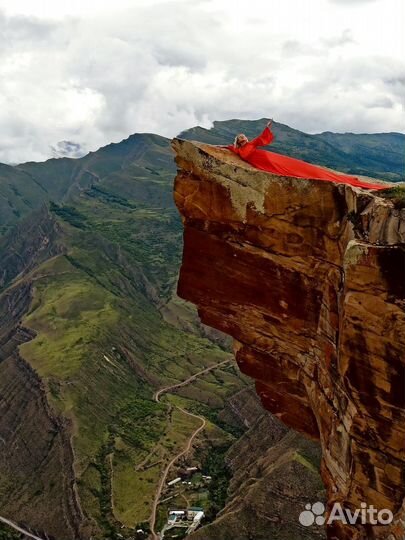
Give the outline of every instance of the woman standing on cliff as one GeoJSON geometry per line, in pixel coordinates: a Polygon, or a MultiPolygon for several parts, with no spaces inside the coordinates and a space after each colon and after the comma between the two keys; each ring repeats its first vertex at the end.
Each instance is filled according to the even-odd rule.
{"type": "Polygon", "coordinates": [[[373,184],[362,181],[356,177],[334,172],[298,159],[265,150],[257,149],[258,146],[264,146],[270,144],[274,139],[274,135],[271,130],[272,120],[270,120],[261,134],[257,137],[250,141],[243,133],[237,135],[233,145],[225,146],[244,160],[256,168],[278,175],[301,178],[312,179],[348,184],[353,186],[371,189],[384,189],[388,187],[380,184],[373,184]]]}

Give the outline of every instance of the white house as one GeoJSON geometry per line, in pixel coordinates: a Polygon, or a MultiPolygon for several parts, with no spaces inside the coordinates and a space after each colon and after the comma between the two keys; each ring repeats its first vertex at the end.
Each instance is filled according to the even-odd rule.
{"type": "Polygon", "coordinates": [[[182,480],[180,479],[182,478],[178,477],[176,478],[166,484],[169,486],[172,486],[176,484],[182,480]]]}

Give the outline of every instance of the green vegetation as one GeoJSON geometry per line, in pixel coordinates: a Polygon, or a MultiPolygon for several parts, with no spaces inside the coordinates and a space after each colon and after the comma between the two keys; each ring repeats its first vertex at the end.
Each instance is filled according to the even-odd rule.
{"type": "Polygon", "coordinates": [[[378,195],[383,197],[391,201],[396,209],[401,209],[405,208],[405,184],[400,185],[396,186],[389,189],[378,191],[378,195]]]}
{"type": "Polygon", "coordinates": [[[2,523],[0,523],[0,540],[17,540],[21,538],[21,535],[19,534],[15,531],[2,523]]]}
{"type": "Polygon", "coordinates": [[[306,467],[316,474],[318,473],[319,469],[317,468],[308,460],[301,454],[298,452],[297,451],[294,455],[294,458],[297,462],[306,467]]]}
{"type": "Polygon", "coordinates": [[[118,315],[114,308],[114,298],[85,275],[76,271],[64,256],[52,260],[42,266],[40,272],[46,273],[46,277],[37,280],[36,292],[32,309],[25,322],[39,332],[35,339],[23,345],[21,349],[24,355],[31,360],[43,377],[67,379],[75,374],[81,367],[84,361],[89,362],[89,358],[96,353],[94,346],[94,341],[108,341],[108,332],[117,322],[118,315]],[[57,264],[57,272],[48,275],[54,268],[57,264]]]}
{"type": "Polygon", "coordinates": [[[228,445],[224,447],[214,447],[209,451],[203,464],[202,471],[204,475],[211,476],[212,480],[208,486],[210,505],[206,512],[205,521],[209,522],[214,520],[217,514],[225,505],[229,483],[231,478],[231,473],[225,461],[225,455],[229,447],[228,445]]]}
{"type": "Polygon", "coordinates": [[[314,472],[318,472],[320,468],[321,462],[321,457],[318,448],[310,443],[304,439],[300,444],[295,455],[296,460],[303,464],[314,472]]]}
{"type": "Polygon", "coordinates": [[[148,520],[150,515],[156,487],[160,478],[160,463],[146,470],[137,471],[136,466],[142,460],[127,447],[115,452],[113,465],[114,469],[113,500],[114,498],[114,513],[118,520],[131,528],[139,521],[144,521],[148,520]]]}
{"type": "Polygon", "coordinates": [[[120,437],[125,444],[141,450],[149,451],[152,445],[162,433],[162,424],[165,419],[165,410],[164,406],[151,400],[144,400],[134,398],[119,411],[113,425],[114,430],[113,432],[115,437],[120,437]]]}
{"type": "Polygon", "coordinates": [[[51,201],[50,204],[50,210],[67,222],[73,226],[81,229],[85,228],[86,224],[86,220],[84,216],[75,208],[71,206],[67,205],[58,205],[51,201]]]}
{"type": "Polygon", "coordinates": [[[93,185],[87,192],[88,197],[98,197],[105,202],[127,208],[135,209],[136,205],[130,202],[126,199],[116,194],[114,194],[105,189],[104,189],[97,185],[93,185]]]}
{"type": "Polygon", "coordinates": [[[47,197],[46,191],[30,176],[14,167],[0,164],[0,234],[6,234],[11,228],[20,218],[29,213],[34,209],[39,207],[47,197]]]}
{"type": "Polygon", "coordinates": [[[181,251],[181,225],[175,209],[149,207],[144,204],[139,203],[136,208],[129,206],[110,206],[104,198],[96,200],[83,196],[80,201],[80,210],[86,218],[91,230],[123,249],[136,267],[141,266],[150,281],[156,288],[160,296],[165,299],[169,298],[176,280],[181,251]]]}
{"type": "Polygon", "coordinates": [[[117,529],[111,507],[111,477],[110,456],[113,450],[113,438],[110,436],[108,441],[101,447],[98,454],[94,465],[98,472],[100,477],[99,491],[96,494],[98,498],[100,507],[100,518],[99,523],[103,528],[104,534],[109,538],[114,540],[118,538],[117,533],[117,529]]]}
{"type": "Polygon", "coordinates": [[[217,409],[209,407],[203,403],[195,402],[190,408],[190,412],[201,415],[208,419],[213,424],[219,427],[231,435],[236,439],[242,436],[245,430],[240,426],[232,425],[223,421],[220,417],[220,413],[223,412],[221,408],[217,409]]]}
{"type": "MultiPolygon", "coordinates": [[[[63,253],[46,261],[31,272],[35,285],[33,300],[23,323],[37,332],[35,338],[21,346],[21,353],[32,365],[46,384],[50,401],[57,411],[69,418],[74,426],[75,469],[83,508],[98,523],[101,537],[114,538],[122,523],[129,527],[148,519],[162,465],[183,447],[198,421],[176,410],[168,414],[167,404],[152,401],[153,388],[183,380],[204,367],[221,361],[229,355],[207,340],[178,329],[164,322],[157,307],[159,296],[171,295],[176,278],[180,252],[174,231],[181,232],[172,210],[164,209],[157,211],[145,204],[123,205],[115,199],[107,201],[105,193],[92,190],[92,195],[83,192],[73,205],[49,205],[58,220],[63,253]],[[139,467],[147,459],[147,468],[139,467]]],[[[246,384],[234,370],[221,370],[221,374],[208,376],[194,385],[199,389],[188,405],[193,406],[197,400],[216,403],[219,411],[226,398],[246,384]]],[[[225,442],[229,436],[216,427],[215,437],[225,442]]],[[[207,437],[214,429],[213,424],[208,424],[207,437]]]]}

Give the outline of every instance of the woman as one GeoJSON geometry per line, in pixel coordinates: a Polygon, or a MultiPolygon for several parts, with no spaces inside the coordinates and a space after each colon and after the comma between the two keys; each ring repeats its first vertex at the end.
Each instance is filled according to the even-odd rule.
{"type": "Polygon", "coordinates": [[[261,135],[250,141],[248,139],[245,134],[240,134],[236,136],[234,144],[226,147],[238,155],[245,161],[249,163],[256,168],[279,175],[301,178],[322,180],[348,184],[353,186],[371,189],[385,189],[387,186],[379,184],[373,184],[362,181],[356,177],[337,173],[327,170],[304,161],[293,158],[280,154],[267,151],[268,150],[257,149],[258,146],[264,146],[270,144],[274,139],[274,135],[271,131],[272,120],[270,120],[261,135]]]}

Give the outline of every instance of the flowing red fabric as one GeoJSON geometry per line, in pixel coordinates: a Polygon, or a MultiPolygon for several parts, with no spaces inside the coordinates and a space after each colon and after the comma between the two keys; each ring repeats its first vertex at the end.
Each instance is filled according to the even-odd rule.
{"type": "Polygon", "coordinates": [[[321,180],[347,184],[368,189],[382,190],[389,186],[379,184],[374,184],[363,181],[356,177],[332,172],[304,161],[276,153],[261,149],[257,149],[257,146],[264,146],[270,144],[274,139],[274,135],[267,126],[261,135],[239,147],[231,145],[226,147],[256,168],[279,175],[301,178],[321,180]]]}

